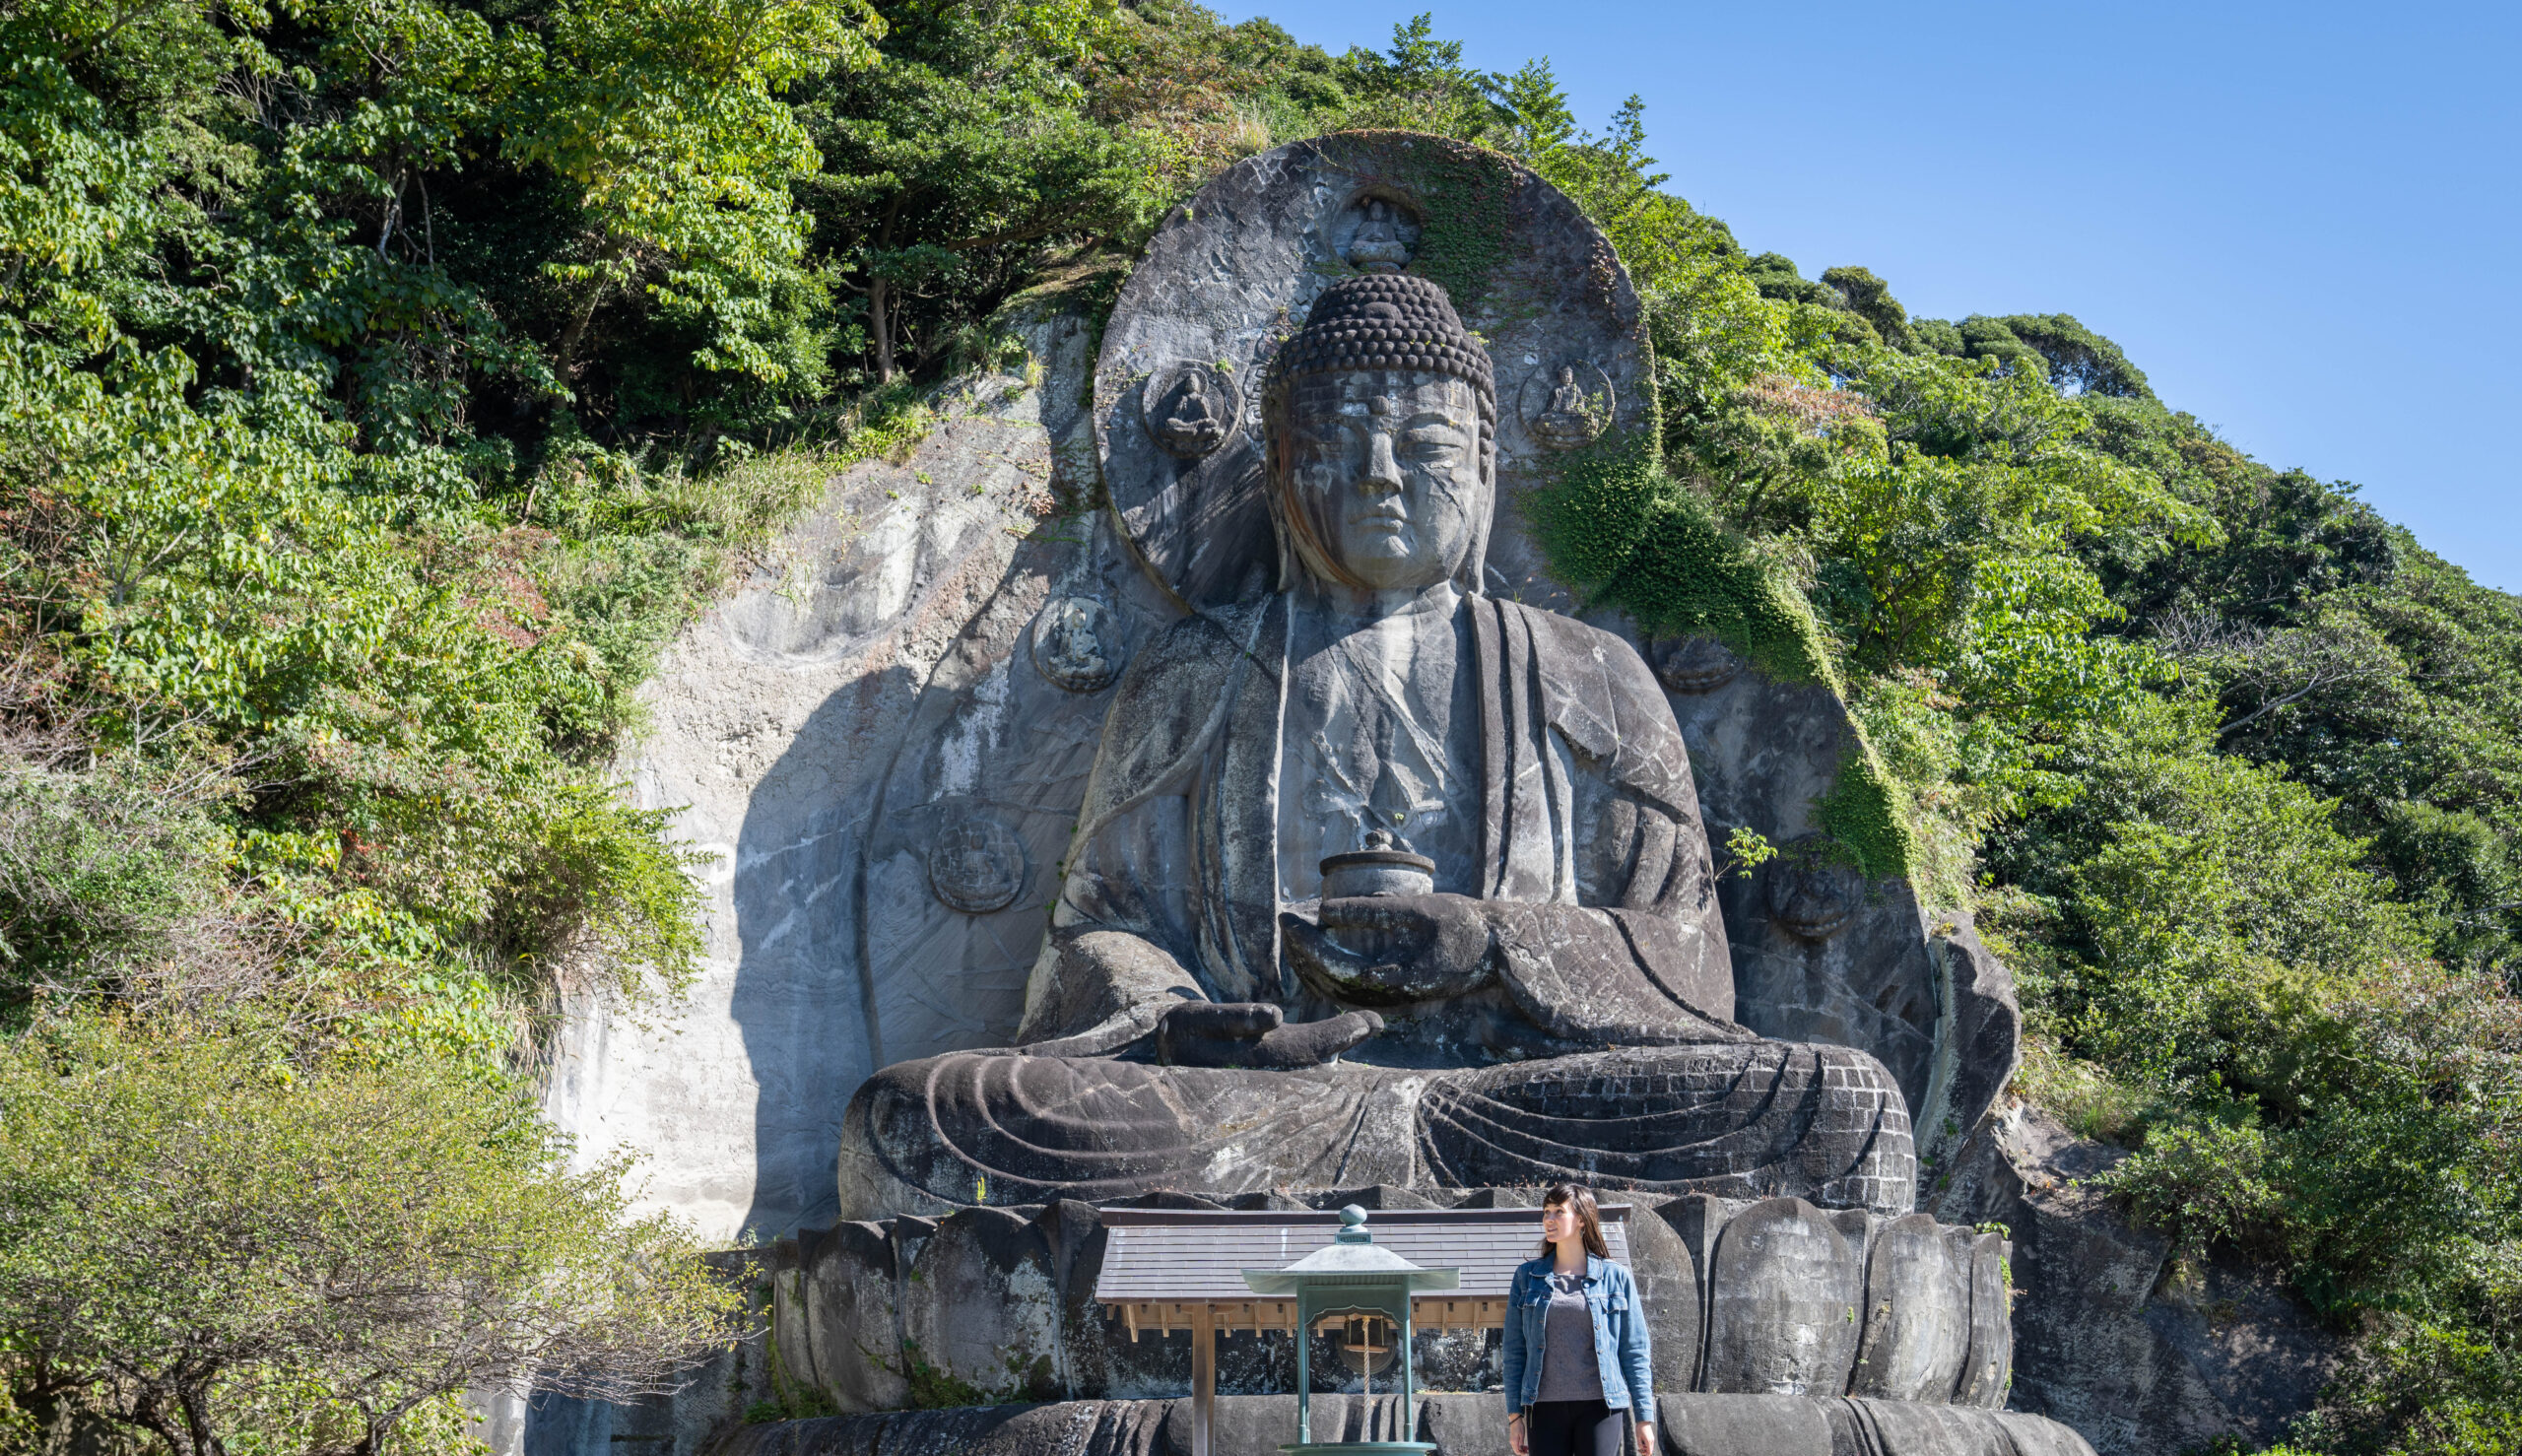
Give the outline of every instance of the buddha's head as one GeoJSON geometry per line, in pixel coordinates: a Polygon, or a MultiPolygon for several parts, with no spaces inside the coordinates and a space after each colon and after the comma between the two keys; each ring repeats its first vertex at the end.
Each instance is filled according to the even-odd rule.
{"type": "Polygon", "coordinates": [[[1412,275],[1376,274],[1336,283],[1317,299],[1304,326],[1275,356],[1262,392],[1272,510],[1282,547],[1282,585],[1292,585],[1299,569],[1326,584],[1371,591],[1414,590],[1451,579],[1466,592],[1478,591],[1493,488],[1495,402],[1491,363],[1481,344],[1464,330],[1441,286],[1412,275]]]}

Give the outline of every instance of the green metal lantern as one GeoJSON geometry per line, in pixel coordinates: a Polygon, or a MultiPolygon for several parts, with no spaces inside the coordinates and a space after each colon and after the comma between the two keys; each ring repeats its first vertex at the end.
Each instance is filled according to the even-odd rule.
{"type": "MultiPolygon", "coordinates": [[[[1280,1270],[1242,1270],[1244,1282],[1256,1294],[1285,1299],[1293,1294],[1297,1304],[1296,1370],[1298,1423],[1296,1443],[1280,1447],[1283,1451],[1329,1456],[1397,1456],[1434,1451],[1434,1443],[1415,1441],[1314,1443],[1311,1438],[1309,1351],[1310,1335],[1319,1319],[1342,1313],[1384,1317],[1396,1327],[1402,1431],[1416,1431],[1413,1298],[1420,1292],[1459,1289],[1458,1268],[1423,1268],[1374,1243],[1362,1209],[1353,1204],[1341,1211],[1342,1226],[1330,1244],[1280,1270]]],[[[1371,1396],[1371,1362],[1362,1373],[1371,1396]]]]}

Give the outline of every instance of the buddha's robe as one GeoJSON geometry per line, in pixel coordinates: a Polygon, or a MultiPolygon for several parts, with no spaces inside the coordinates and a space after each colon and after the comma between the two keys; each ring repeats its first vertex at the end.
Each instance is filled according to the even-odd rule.
{"type": "Polygon", "coordinates": [[[1139,655],[1119,686],[1015,1050],[951,1054],[888,1068],[862,1088],[845,1116],[839,1171],[844,1218],[1170,1189],[1216,1196],[1293,1187],[1527,1184],[1568,1177],[1612,1187],[1747,1196],[1794,1194],[1825,1204],[1906,1211],[1914,1165],[1905,1109],[1888,1072],[1855,1049],[1764,1042],[1732,1022],[1733,984],[1688,756],[1668,704],[1636,652],[1618,637],[1556,614],[1487,597],[1461,601],[1473,721],[1450,729],[1478,735],[1475,856],[1449,887],[1487,902],[1498,931],[1494,982],[1449,1001],[1383,1011],[1388,1030],[1330,1066],[1292,1071],[1152,1066],[1150,1036],[1163,1011],[1187,1001],[1277,1002],[1302,1021],[1345,1009],[1295,978],[1283,952],[1279,784],[1287,758],[1289,598],[1275,596],[1175,624],[1139,655]]]}

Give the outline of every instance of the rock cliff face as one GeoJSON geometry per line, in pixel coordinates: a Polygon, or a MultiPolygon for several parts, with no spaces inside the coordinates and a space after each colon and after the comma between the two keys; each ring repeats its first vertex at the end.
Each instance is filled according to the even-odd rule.
{"type": "Polygon", "coordinates": [[[2338,1342],[2269,1277],[2236,1260],[2220,1259],[2202,1267],[2177,1263],[2163,1237],[2131,1224],[2080,1181],[2103,1171],[2125,1154],[2075,1136],[2037,1108],[2009,1101],[1986,1119],[1923,1200],[1940,1220],[2002,1224],[2012,1231],[2016,1283],[2014,1409],[2047,1415],[2084,1432],[2102,1456],[2153,1456],[2202,1447],[2228,1435],[2254,1447],[2280,1440],[2290,1421],[2308,1409],[2337,1362],[2338,1342]]]}
{"type": "Polygon", "coordinates": [[[624,766],[641,806],[679,808],[678,832],[720,858],[708,875],[705,973],[682,1004],[628,1013],[600,1003],[573,1005],[556,1051],[547,1110],[590,1152],[626,1145],[645,1155],[649,1196],[723,1244],[833,1221],[839,1121],[854,1090],[879,1067],[906,1057],[1006,1042],[1014,1029],[1106,700],[1089,647],[1115,659],[1169,610],[1118,560],[1099,513],[1086,507],[1093,463],[1076,456],[1092,326],[1078,314],[1018,308],[1001,321],[1031,352],[1031,374],[967,376],[938,394],[936,427],[898,463],[871,459],[840,474],[747,582],[674,642],[642,695],[654,726],[624,766]]]}
{"type": "MultiPolygon", "coordinates": [[[[681,834],[721,857],[709,874],[706,972],[682,1005],[628,1014],[602,1003],[573,1005],[556,1052],[548,1110],[590,1151],[627,1145],[646,1156],[650,1196],[724,1243],[837,1223],[835,1152],[852,1092],[883,1065],[1012,1040],[1119,667],[1181,609],[1146,577],[1094,498],[1093,437],[1084,415],[1092,325],[1075,313],[1017,308],[1003,322],[1032,353],[1029,374],[968,377],[940,392],[937,427],[898,463],[869,460],[841,474],[747,583],[677,639],[645,693],[654,727],[625,766],[644,807],[679,807],[681,834]]],[[[2016,1019],[2009,982],[1955,916],[1930,916],[1905,881],[1859,882],[1826,867],[1790,886],[1775,868],[1722,890],[1744,1019],[1764,1035],[1863,1046],[1885,1060],[1910,1105],[1935,1110],[1917,1129],[1924,1161],[1947,1156],[2008,1068],[2016,1019]]],[[[1737,664],[1718,681],[1663,669],[1686,644],[1650,644],[1717,835],[1742,824],[1784,843],[1814,831],[1813,807],[1852,741],[1844,710],[1826,690],[1779,687],[1737,664]]],[[[1625,621],[1595,624],[1635,640],[1625,621]]]]}
{"type": "Polygon", "coordinates": [[[1725,876],[1719,890],[1736,979],[1736,1006],[1745,1025],[1763,1035],[1864,1047],[1892,1071],[1909,1109],[1923,1183],[1937,1176],[2013,1073],[2021,1017],[2009,971],[1978,943],[1967,914],[1927,906],[1909,881],[1895,877],[1873,879],[1821,852],[1820,805],[1860,746],[1847,708],[1826,686],[1776,683],[1711,638],[1697,637],[1647,644],[1688,745],[1711,842],[1720,843],[1738,827],[1760,833],[1784,852],[1752,874],[1725,876]]]}

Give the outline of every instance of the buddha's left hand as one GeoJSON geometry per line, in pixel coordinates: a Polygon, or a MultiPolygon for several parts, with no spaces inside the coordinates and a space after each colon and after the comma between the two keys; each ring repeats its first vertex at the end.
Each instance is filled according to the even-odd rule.
{"type": "Polygon", "coordinates": [[[1459,894],[1438,893],[1413,896],[1362,896],[1323,900],[1316,923],[1293,912],[1282,912],[1282,927],[1289,954],[1298,974],[1323,993],[1350,1004],[1392,1005],[1448,999],[1480,988],[1495,971],[1495,947],[1492,925],[1479,900],[1459,894]]]}

